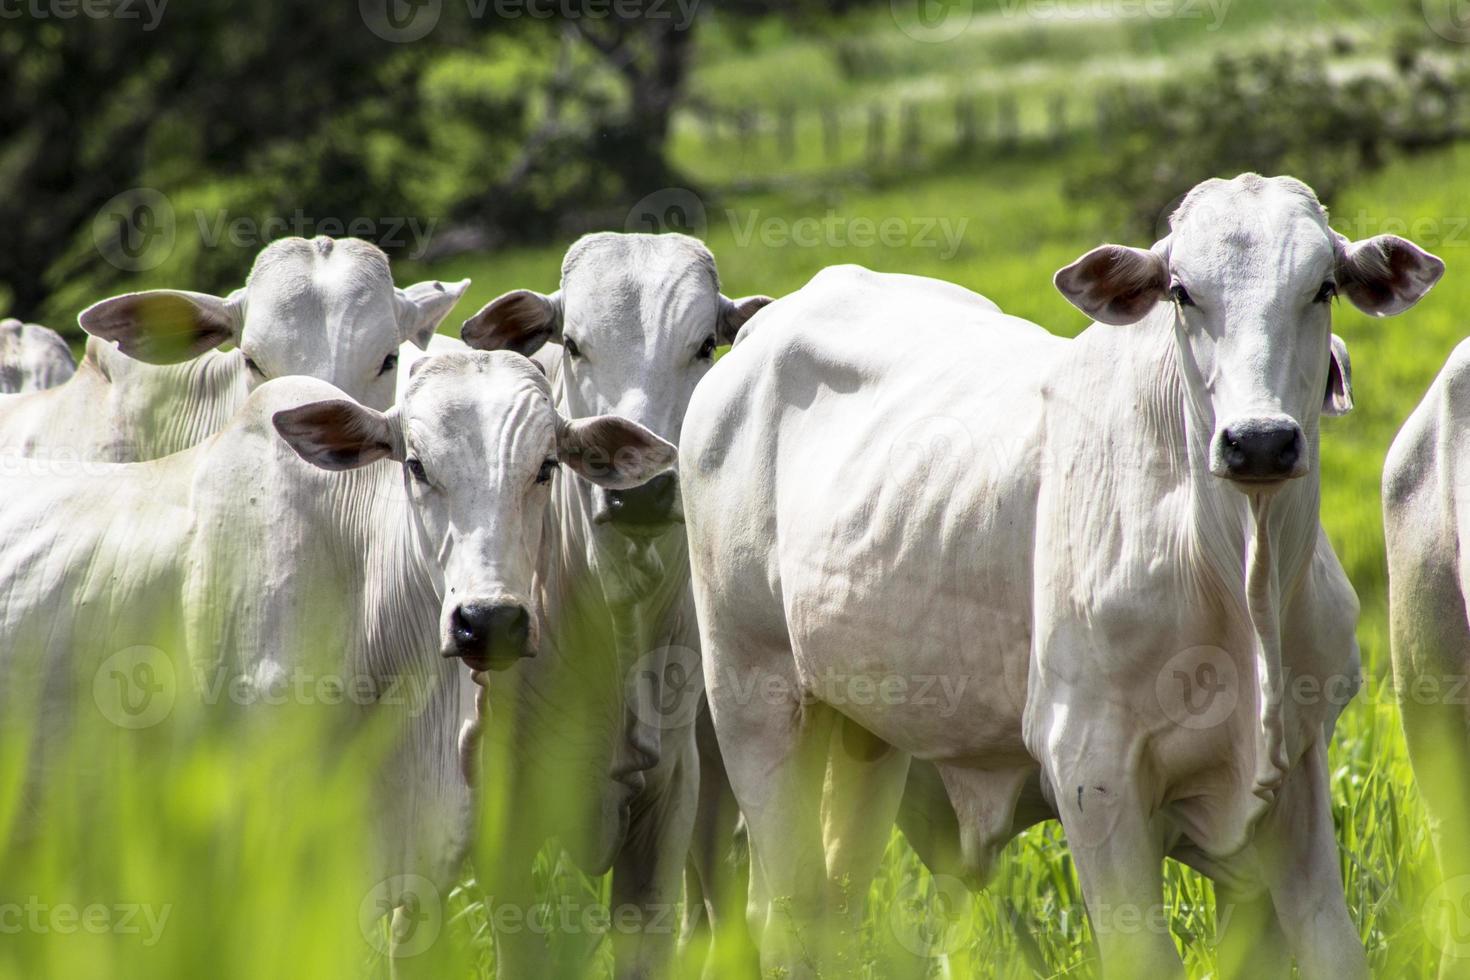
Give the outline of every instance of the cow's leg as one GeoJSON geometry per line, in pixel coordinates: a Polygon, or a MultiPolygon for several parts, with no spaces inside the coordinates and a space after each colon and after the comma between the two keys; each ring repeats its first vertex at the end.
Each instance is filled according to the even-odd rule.
{"type": "Polygon", "coordinates": [[[759,956],[748,930],[744,909],[749,891],[749,864],[736,844],[739,814],[707,708],[700,711],[695,728],[700,770],[699,793],[690,858],[686,872],[686,915],[683,943],[687,952],[689,973],[703,956],[705,980],[759,976],[759,956]]]}
{"type": "Polygon", "coordinates": [[[1162,863],[1165,837],[1153,818],[1154,793],[1144,786],[1134,738],[1125,727],[1060,728],[1053,733],[1048,769],[1060,814],[1099,947],[1104,974],[1109,977],[1183,977],[1183,967],[1167,930],[1156,928],[1163,897],[1162,863]]]}
{"type": "Polygon", "coordinates": [[[747,823],[751,858],[751,886],[746,915],[760,948],[763,974],[775,973],[790,980],[812,980],[833,975],[823,967],[828,943],[825,934],[827,912],[835,897],[826,875],[821,822],[822,794],[830,737],[837,714],[828,705],[803,699],[789,648],[744,649],[737,660],[706,660],[706,677],[734,678],[730,683],[713,682],[709,688],[710,707],[731,785],[747,823]],[[758,677],[761,687],[753,691],[739,688],[747,677],[758,677]]]}
{"type": "Polygon", "coordinates": [[[1281,924],[1303,980],[1357,980],[1369,977],[1365,952],[1346,905],[1331,814],[1325,743],[1317,739],[1288,775],[1276,802],[1257,828],[1254,845],[1281,924]]]}
{"type": "Polygon", "coordinates": [[[932,874],[963,875],[959,822],[939,770],[932,762],[914,759],[910,765],[897,819],[898,825],[906,840],[932,874]]]}
{"type": "Polygon", "coordinates": [[[1441,977],[1470,978],[1470,917],[1459,899],[1470,886],[1470,724],[1467,720],[1467,701],[1470,697],[1470,633],[1463,596],[1449,555],[1395,562],[1398,555],[1390,553],[1390,608],[1395,688],[1416,782],[1428,812],[1444,889],[1433,912],[1443,933],[1435,936],[1442,948],[1441,977]]]}
{"type": "Polygon", "coordinates": [[[1222,929],[1217,947],[1217,956],[1220,974],[1226,980],[1257,980],[1264,977],[1287,977],[1291,970],[1291,955],[1277,918],[1275,907],[1269,891],[1231,888],[1216,883],[1216,912],[1222,929]]]}
{"type": "Polygon", "coordinates": [[[828,877],[844,891],[844,925],[856,949],[866,893],[884,855],[896,819],[911,758],[849,719],[841,718],[832,728],[823,801],[823,833],[828,877]]]}
{"type": "Polygon", "coordinates": [[[677,905],[693,826],[699,770],[691,731],[665,733],[665,750],[673,748],[677,734],[679,750],[666,755],[659,767],[650,773],[650,789],[634,803],[627,837],[614,861],[612,886],[612,935],[615,959],[615,977],[619,980],[655,980],[670,975],[678,936],[677,905]]]}

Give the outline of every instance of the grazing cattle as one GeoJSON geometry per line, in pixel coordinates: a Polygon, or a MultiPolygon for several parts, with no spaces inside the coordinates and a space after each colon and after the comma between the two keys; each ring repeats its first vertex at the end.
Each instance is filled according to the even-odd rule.
{"type": "Polygon", "coordinates": [[[225,430],[194,449],[154,462],[97,465],[100,471],[69,478],[26,474],[13,458],[0,482],[0,621],[0,705],[44,703],[36,717],[61,735],[75,677],[89,677],[104,657],[147,643],[201,680],[198,688],[278,694],[300,676],[335,677],[349,690],[414,692],[415,696],[341,708],[402,726],[385,762],[379,810],[385,853],[376,871],[425,875],[442,887],[452,881],[470,833],[471,807],[461,754],[471,749],[475,709],[470,670],[503,669],[535,654],[538,633],[532,589],[543,519],[558,464],[601,487],[626,490],[673,464],[674,448],[639,425],[610,416],[568,422],[555,412],[544,376],[518,354],[469,352],[434,358],[420,368],[400,405],[384,413],[361,405],[320,380],[292,376],[261,385],[225,430]],[[57,703],[33,701],[37,689],[51,692],[57,703]]]}
{"type": "MultiPolygon", "coordinates": [[[[492,708],[483,768],[507,790],[499,810],[487,814],[476,844],[478,880],[495,905],[524,909],[534,901],[531,873],[534,856],[546,841],[556,838],[588,874],[611,872],[617,977],[662,976],[677,940],[677,905],[699,778],[692,727],[698,702],[698,659],[677,483],[668,473],[636,489],[608,491],[576,478],[555,485],[538,577],[540,603],[549,625],[541,657],[489,691],[492,708]]],[[[466,322],[461,335],[471,347],[533,353],[546,367],[558,410],[573,418],[609,412],[627,416],[672,442],[677,439],[690,396],[712,362],[716,345],[727,343],[767,298],[728,299],[721,294],[713,257],[701,243],[685,236],[599,234],[583,238],[568,249],[559,290],[549,296],[521,289],[499,297],[466,322]]],[[[500,976],[513,980],[545,971],[545,936],[522,929],[497,936],[500,976]]]]}
{"type": "Polygon", "coordinates": [[[60,385],[74,374],[76,367],[71,351],[59,334],[43,326],[25,323],[13,318],[0,319],[0,393],[24,393],[40,391],[60,385]]]}
{"type": "Polygon", "coordinates": [[[1458,930],[1446,938],[1441,976],[1470,976],[1470,964],[1464,957],[1462,886],[1470,877],[1470,724],[1465,701],[1470,669],[1470,627],[1466,612],[1470,573],[1464,561],[1470,518],[1470,340],[1459,344],[1395,439],[1386,457],[1382,490],[1389,576],[1389,607],[1394,686],[1417,783],[1431,818],[1431,828],[1444,882],[1434,896],[1432,911],[1450,916],[1442,925],[1458,930]]]}
{"type": "Polygon", "coordinates": [[[911,757],[934,763],[955,813],[967,875],[979,882],[1017,829],[1048,816],[1061,818],[1110,976],[1180,976],[1182,967],[1167,930],[1117,923],[1161,920],[1162,858],[1172,854],[1216,878],[1220,896],[1260,930],[1229,928],[1223,966],[1284,977],[1293,954],[1304,978],[1366,977],[1365,957],[1344,901],[1328,795],[1325,730],[1354,686],[1356,600],[1319,529],[1318,419],[1351,405],[1345,370],[1330,339],[1330,302],[1339,293],[1375,316],[1413,305],[1442,274],[1442,262],[1394,235],[1353,243],[1334,233],[1312,191],[1295,180],[1250,175],[1199,185],[1171,218],[1171,233],[1150,250],[1103,245],[1056,274],[1061,293],[1097,321],[1073,341],[1013,323],[966,331],[912,314],[922,297],[864,270],[831,269],[773,308],[695,392],[685,424],[680,467],[710,709],[733,788],[747,822],[753,858],[749,913],[766,968],[794,977],[840,975],[853,960],[848,936],[898,810],[911,757]]]}
{"type": "Polygon", "coordinates": [[[275,240],[258,255],[245,287],[224,298],[170,289],[114,296],[83,311],[78,320],[91,337],[75,377],[52,390],[0,399],[0,453],[120,462],[159,458],[192,446],[225,426],[253,387],[270,378],[301,374],[328,381],[365,405],[384,410],[393,402],[401,344],[423,348],[469,283],[423,282],[402,290],[393,286],[387,257],[368,241],[317,237],[275,240]],[[213,350],[226,342],[237,346],[230,352],[213,350]]]}

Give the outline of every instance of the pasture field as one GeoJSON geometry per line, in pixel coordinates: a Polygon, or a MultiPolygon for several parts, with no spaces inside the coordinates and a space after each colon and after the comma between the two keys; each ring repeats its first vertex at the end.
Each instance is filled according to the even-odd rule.
{"type": "MultiPolygon", "coordinates": [[[[0,978],[85,977],[345,977],[388,973],[381,883],[360,880],[365,829],[356,825],[371,786],[372,732],[346,746],[306,707],[284,713],[277,736],[242,746],[209,727],[130,728],[83,700],[77,715],[89,753],[72,761],[86,779],[58,787],[32,816],[19,811],[28,745],[0,745],[0,839],[14,858],[0,887],[0,978]],[[39,828],[23,841],[11,835],[22,824],[39,828]]],[[[1366,684],[1338,724],[1331,752],[1334,810],[1348,901],[1377,977],[1431,977],[1441,951],[1437,917],[1448,906],[1462,934],[1470,925],[1457,894],[1434,892],[1426,818],[1408,764],[1390,677],[1379,478],[1386,448],[1454,346],[1470,332],[1470,145],[1399,159],[1353,182],[1332,206],[1335,227],[1353,237],[1401,233],[1443,258],[1449,271],[1423,303],[1399,318],[1376,322],[1339,301],[1333,323],[1352,353],[1356,410],[1323,424],[1323,521],[1364,606],[1359,631],[1366,684]]],[[[1084,132],[1060,148],[1036,145],[971,161],[935,155],[909,173],[898,165],[868,179],[851,179],[823,156],[817,123],[803,123],[782,179],[745,180],[778,166],[761,151],[721,153],[691,115],[676,129],[674,158],[710,190],[669,199],[703,209],[698,228],[717,258],[727,295],[790,293],[827,265],[845,262],[948,279],[987,295],[1007,311],[1071,336],[1086,324],[1050,285],[1053,272],[1102,240],[1138,245],[1106,206],[1069,198],[1063,185],[1100,147],[1084,132]]],[[[940,97],[981,64],[1028,90],[1022,120],[1044,119],[1047,93],[1091,79],[1166,77],[1222,45],[1257,46],[1321,29],[1323,5],[1239,0],[1216,34],[1174,22],[1068,23],[1045,29],[988,20],[951,45],[906,45],[887,16],[851,25],[845,45],[877,52],[873,77],[856,83],[833,68],[831,47],[777,34],[750,49],[717,35],[695,79],[696,93],[775,106],[787,95],[806,107],[831,103],[858,118],[875,92],[940,97]]],[[[988,891],[970,898],[928,875],[896,832],[872,891],[860,954],[878,979],[898,968],[934,976],[1015,978],[1089,976],[1097,967],[1090,929],[1060,827],[1046,824],[1012,842],[988,891]]],[[[423,904],[414,965],[441,976],[494,976],[487,911],[470,881],[423,904]]],[[[474,278],[446,333],[490,298],[513,288],[554,289],[564,243],[399,267],[397,280],[474,278]]],[[[1216,907],[1210,883],[1170,862],[1163,914],[1195,977],[1215,970],[1211,941],[1230,910],[1216,907]]],[[[537,865],[547,902],[584,908],[608,901],[608,890],[545,852],[537,865]]],[[[1340,5],[1342,29],[1375,40],[1418,7],[1387,0],[1340,5]]],[[[569,956],[598,940],[597,926],[558,930],[552,943],[569,956]]],[[[908,349],[896,324],[894,357],[942,357],[944,352],[908,349]]]]}

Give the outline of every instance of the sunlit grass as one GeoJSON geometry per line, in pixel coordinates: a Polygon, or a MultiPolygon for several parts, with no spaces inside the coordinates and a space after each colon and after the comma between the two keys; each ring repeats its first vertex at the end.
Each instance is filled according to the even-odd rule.
{"type": "MultiPolygon", "coordinates": [[[[285,711],[266,739],[215,726],[125,731],[86,718],[37,815],[21,800],[29,745],[8,733],[0,747],[0,977],[345,977],[387,973],[386,930],[361,910],[376,908],[368,862],[374,740],[332,741],[309,715],[285,711]]],[[[1425,913],[1434,881],[1426,818],[1414,785],[1389,684],[1385,567],[1378,485],[1386,447],[1452,348],[1470,329],[1463,311],[1470,308],[1470,149],[1397,162],[1355,186],[1334,208],[1337,226],[1359,238],[1386,230],[1408,234],[1447,260],[1447,278],[1418,308],[1396,320],[1374,321],[1338,303],[1335,327],[1352,348],[1357,410],[1323,426],[1323,521],[1364,605],[1359,639],[1368,683],[1338,724],[1330,758],[1334,807],[1348,902],[1379,977],[1429,977],[1439,955],[1425,913]]],[[[1061,155],[1038,151],[1015,157],[956,162],[919,176],[707,200],[703,227],[729,294],[790,292],[823,267],[840,261],[945,278],[983,292],[1008,311],[1072,335],[1084,324],[1049,284],[1052,271],[1117,233],[1099,208],[1064,198],[1061,184],[1088,146],[1061,155]],[[784,222],[836,215],[840,231],[807,246],[743,237],[751,218],[784,222]],[[910,237],[894,245],[855,244],[851,231],[856,218],[903,221],[910,237]],[[916,241],[926,221],[961,229],[954,252],[916,241]]],[[[1006,849],[990,889],[955,906],[896,834],[872,889],[860,953],[882,977],[889,967],[983,977],[1087,976],[1097,967],[1090,929],[1061,830],[1050,824],[1024,833],[1006,849]],[[914,945],[943,955],[914,957],[914,945]]],[[[402,277],[475,278],[461,314],[514,287],[555,288],[563,244],[407,268],[402,277]]],[[[466,875],[436,910],[440,934],[424,961],[448,961],[440,976],[491,976],[495,959],[483,896],[466,875]]],[[[1213,942],[1220,920],[1212,887],[1193,871],[1169,863],[1165,898],[1171,928],[1194,976],[1214,970],[1213,942]]],[[[607,903],[607,882],[590,881],[549,850],[536,857],[541,896],[607,903]]],[[[795,61],[773,57],[774,85],[794,85],[795,61]]],[[[1258,5],[1241,5],[1239,30],[1259,25],[1258,5]]],[[[896,331],[894,357],[930,358],[936,352],[907,349],[896,331]]],[[[609,975],[607,944],[594,957],[593,975],[609,975]]],[[[1164,37],[1155,49],[1176,52],[1185,42],[1164,37]]],[[[492,780],[482,792],[505,792],[492,780]]]]}

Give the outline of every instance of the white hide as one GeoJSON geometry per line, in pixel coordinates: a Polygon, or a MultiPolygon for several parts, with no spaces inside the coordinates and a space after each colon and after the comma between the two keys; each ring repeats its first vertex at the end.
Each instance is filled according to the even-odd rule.
{"type": "MultiPolygon", "coordinates": [[[[1399,238],[1350,244],[1334,234],[1310,190],[1290,179],[1248,176],[1200,185],[1174,217],[1172,235],[1149,250],[1103,246],[1057,274],[1063,294],[1100,321],[1070,341],[996,313],[957,313],[936,302],[943,289],[849,268],[829,269],[771,309],[695,392],[683,433],[681,472],[710,710],[752,844],[751,908],[766,966],[808,978],[835,949],[820,947],[835,888],[861,896],[885,846],[911,757],[935,763],[959,818],[967,877],[983,881],[999,848],[1021,827],[1052,815],[1061,818],[1093,918],[1124,906],[1147,910],[1161,901],[1161,859],[1172,852],[1246,895],[1266,889],[1283,956],[1294,954],[1303,977],[1366,977],[1364,956],[1344,904],[1326,788],[1325,730],[1356,687],[1356,599],[1318,524],[1318,416],[1350,407],[1346,363],[1335,364],[1328,306],[1336,289],[1377,316],[1407,308],[1436,281],[1443,264],[1399,238]],[[1238,440],[1262,427],[1284,434],[1271,479],[1230,463],[1238,440]],[[1316,697],[1285,697],[1286,678],[1315,685],[1316,697]],[[984,329],[956,329],[960,319],[984,320],[984,329]]],[[[1180,964],[1167,932],[1101,928],[1100,947],[1110,975],[1179,976],[1180,964]]]]}

